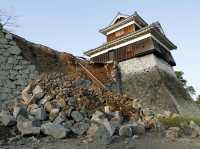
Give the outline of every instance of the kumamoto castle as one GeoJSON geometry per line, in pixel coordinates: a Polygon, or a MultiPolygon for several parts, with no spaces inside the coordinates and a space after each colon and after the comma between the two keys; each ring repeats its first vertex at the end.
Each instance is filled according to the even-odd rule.
{"type": "Polygon", "coordinates": [[[122,92],[127,94],[136,98],[142,99],[144,105],[148,106],[153,107],[158,111],[167,110],[178,112],[184,115],[194,115],[200,113],[198,109],[192,100],[190,96],[180,84],[177,79],[173,68],[176,64],[174,59],[170,51],[178,48],[165,34],[160,23],[156,22],[149,25],[136,11],[133,15],[129,15],[118,13],[117,15],[108,26],[100,30],[99,32],[106,36],[107,42],[101,45],[96,48],[89,50],[83,53],[86,55],[95,63],[108,63],[117,62],[120,73],[120,81],[122,92]]]}
{"type": "Polygon", "coordinates": [[[22,90],[26,87],[29,82],[37,77],[39,74],[53,72],[65,72],[76,73],[76,70],[80,69],[89,76],[93,76],[92,81],[107,87],[104,78],[111,80],[108,84],[108,89],[130,96],[141,101],[143,106],[159,112],[170,111],[182,114],[182,115],[191,116],[199,115],[200,111],[190,96],[178,80],[173,69],[176,64],[171,52],[172,50],[177,49],[176,45],[166,36],[159,22],[149,24],[140,16],[136,12],[132,15],[127,15],[120,13],[114,18],[108,26],[100,30],[100,33],[106,36],[106,43],[85,52],[84,53],[90,60],[80,59],[68,53],[60,52],[42,45],[31,42],[4,29],[0,26],[0,78],[0,103],[17,98],[20,98],[22,90]],[[81,61],[84,66],[79,64],[77,68],[77,61],[81,61]],[[100,74],[99,76],[95,74],[100,74]]]}

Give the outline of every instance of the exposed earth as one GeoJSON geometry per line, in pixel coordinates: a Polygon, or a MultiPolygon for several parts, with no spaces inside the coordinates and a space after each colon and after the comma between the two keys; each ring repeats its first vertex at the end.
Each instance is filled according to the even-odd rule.
{"type": "Polygon", "coordinates": [[[175,141],[170,141],[166,139],[158,134],[149,133],[144,136],[141,136],[137,138],[123,138],[117,137],[113,139],[112,143],[108,145],[104,145],[95,143],[83,143],[84,138],[74,138],[59,140],[55,140],[51,138],[43,138],[37,139],[33,137],[31,138],[24,138],[17,142],[8,144],[9,143],[4,143],[2,142],[0,146],[1,149],[94,149],[92,148],[99,149],[170,149],[199,149],[200,147],[200,139],[182,138],[180,138],[175,141]]]}

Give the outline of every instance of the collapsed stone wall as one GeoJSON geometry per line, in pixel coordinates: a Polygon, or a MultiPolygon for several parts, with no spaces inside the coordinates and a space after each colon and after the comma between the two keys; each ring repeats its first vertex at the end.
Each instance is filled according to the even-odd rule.
{"type": "Polygon", "coordinates": [[[0,104],[6,101],[10,102],[20,98],[22,89],[33,79],[34,79],[40,74],[44,72],[54,72],[56,71],[66,73],[68,69],[67,66],[67,62],[73,63],[73,57],[69,54],[58,52],[45,46],[38,44],[33,43],[28,41],[23,38],[9,32],[1,28],[0,31],[0,104]]]}
{"type": "Polygon", "coordinates": [[[1,30],[0,33],[0,101],[2,102],[8,99],[13,99],[18,97],[20,93],[21,90],[27,85],[28,81],[34,78],[38,73],[35,67],[35,65],[31,64],[31,62],[26,60],[22,55],[22,51],[17,45],[13,38],[12,34],[9,33],[1,30]]]}
{"type": "Polygon", "coordinates": [[[48,47],[39,44],[33,43],[17,35],[11,33],[1,28],[0,29],[0,104],[2,105],[3,102],[8,101],[8,103],[13,100],[21,98],[21,92],[31,80],[35,78],[42,73],[60,72],[66,74],[70,75],[75,78],[82,77],[88,78],[88,75],[82,67],[77,63],[80,63],[92,73],[96,78],[100,80],[105,84],[109,84],[110,80],[110,76],[112,67],[112,65],[103,65],[105,64],[97,65],[91,64],[89,61],[77,58],[71,54],[63,52],[59,52],[48,47]]]}
{"type": "Polygon", "coordinates": [[[152,54],[142,57],[135,58],[124,62],[118,63],[120,68],[122,77],[122,85],[123,93],[128,94],[128,95],[141,100],[144,106],[148,107],[158,112],[169,111],[175,112],[185,116],[200,116],[200,110],[196,106],[192,99],[177,79],[172,67],[169,66],[166,62],[152,54]]]}

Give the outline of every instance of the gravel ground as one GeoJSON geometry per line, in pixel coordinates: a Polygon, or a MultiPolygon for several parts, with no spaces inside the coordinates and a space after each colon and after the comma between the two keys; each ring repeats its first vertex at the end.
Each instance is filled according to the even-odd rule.
{"type": "Polygon", "coordinates": [[[162,137],[155,135],[149,134],[144,135],[146,136],[142,136],[136,139],[134,138],[122,138],[116,137],[111,144],[107,145],[103,145],[94,143],[82,143],[83,138],[78,138],[59,140],[52,140],[48,138],[36,139],[34,141],[34,138],[30,139],[26,138],[23,140],[21,140],[12,144],[5,143],[0,145],[0,149],[95,149],[146,149],[200,149],[200,139],[182,138],[180,138],[175,141],[169,141],[162,137]]]}

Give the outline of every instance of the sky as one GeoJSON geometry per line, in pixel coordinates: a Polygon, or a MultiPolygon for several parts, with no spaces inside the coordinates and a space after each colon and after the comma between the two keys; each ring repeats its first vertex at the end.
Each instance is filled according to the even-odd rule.
{"type": "Polygon", "coordinates": [[[178,49],[173,51],[172,53],[177,64],[174,70],[181,70],[185,73],[184,77],[188,80],[189,84],[194,86],[197,91],[197,94],[200,94],[200,51],[199,47],[200,39],[200,1],[198,0],[140,0],[64,0],[0,0],[0,8],[10,14],[17,16],[16,23],[19,27],[11,29],[13,32],[33,42],[39,43],[50,47],[59,51],[69,52],[80,57],[84,51],[97,47],[106,41],[106,37],[98,32],[100,29],[110,24],[112,20],[116,15],[119,12],[131,15],[136,11],[149,23],[159,21],[162,25],[167,37],[177,45],[178,49]]]}

